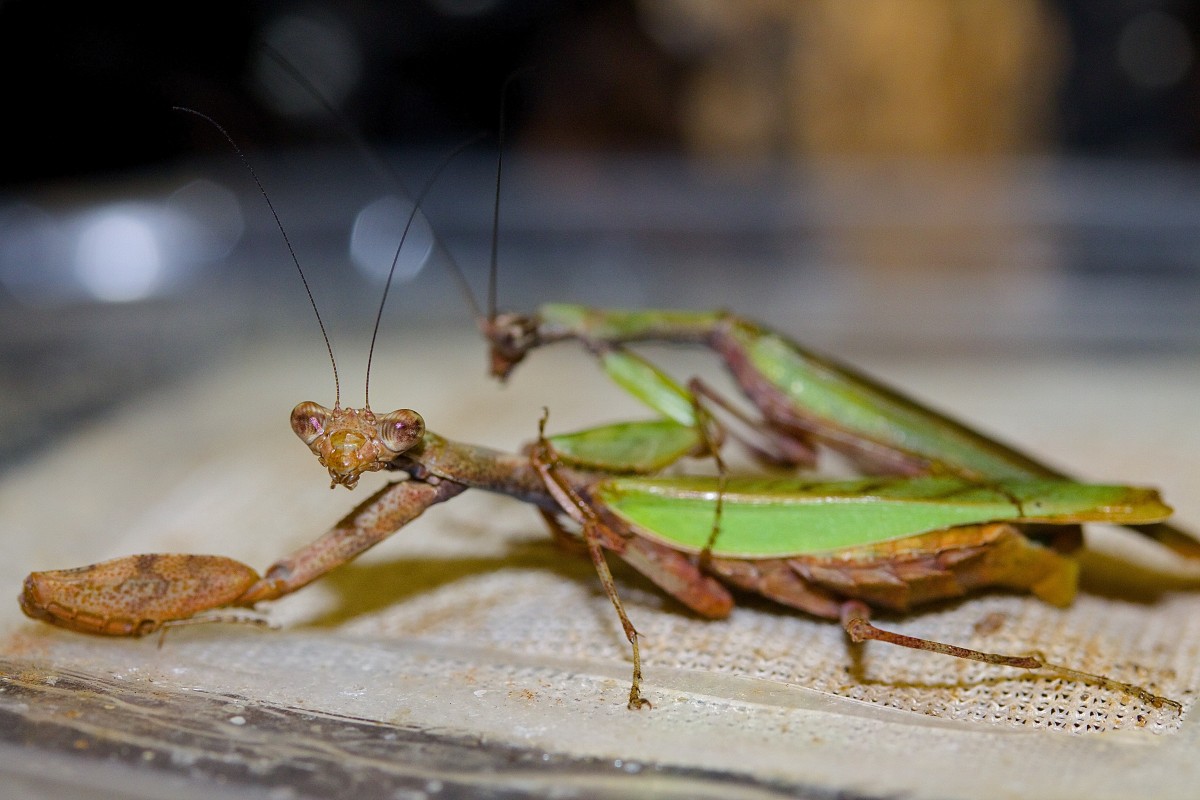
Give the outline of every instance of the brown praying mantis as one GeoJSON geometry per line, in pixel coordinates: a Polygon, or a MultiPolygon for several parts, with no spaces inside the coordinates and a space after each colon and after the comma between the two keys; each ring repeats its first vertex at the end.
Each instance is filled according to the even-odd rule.
{"type": "Polygon", "coordinates": [[[1039,653],[996,654],[899,634],[873,625],[871,609],[903,612],[984,589],[1023,591],[1054,605],[1068,605],[1076,593],[1078,566],[1070,554],[1082,544],[1081,523],[1100,522],[1129,526],[1189,559],[1200,558],[1200,542],[1164,522],[1172,512],[1150,488],[1080,483],[845,366],[807,351],[777,333],[729,313],[655,310],[622,311],[554,303],[531,314],[480,314],[480,327],[490,347],[492,373],[503,380],[534,349],[570,339],[583,343],[613,380],[656,412],[655,418],[547,437],[544,416],[537,440],[522,453],[507,453],[447,439],[426,429],[420,414],[407,408],[376,415],[367,401],[358,409],[304,402],[292,409],[291,428],[325,466],[333,486],[355,487],[362,473],[383,470],[401,474],[311,543],[273,563],[263,574],[231,558],[209,555],[156,554],[129,556],[82,568],[32,573],[19,599],[25,614],[78,632],[136,637],[171,626],[226,618],[222,609],[245,608],[295,592],[392,535],[433,506],[476,488],[532,503],[558,541],[581,542],[621,623],[632,653],[631,709],[650,705],[644,696],[638,632],[623,608],[606,556],[615,555],[696,614],[713,620],[731,614],[735,591],[754,593],[786,607],[840,623],[853,641],[873,640],[1100,685],[1180,712],[1181,704],[1136,685],[1050,662],[1039,653]],[[697,345],[711,349],[730,371],[750,410],[737,405],[699,379],[682,385],[626,346],[645,340],[697,345]],[[816,467],[825,451],[836,451],[862,473],[853,480],[824,480],[795,473],[816,467]],[[720,454],[731,440],[742,445],[763,471],[730,472],[720,454]],[[663,474],[687,456],[714,459],[716,476],[663,474]]]}

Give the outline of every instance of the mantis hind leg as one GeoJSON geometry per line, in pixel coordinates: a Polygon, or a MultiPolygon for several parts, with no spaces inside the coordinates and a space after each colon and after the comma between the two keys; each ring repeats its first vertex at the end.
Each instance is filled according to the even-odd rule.
{"type": "Polygon", "coordinates": [[[878,628],[870,622],[870,610],[863,602],[851,600],[843,604],[841,610],[841,624],[854,643],[870,640],[880,641],[904,647],[987,663],[1049,673],[1073,681],[1095,684],[1107,689],[1122,692],[1156,708],[1169,707],[1177,713],[1182,712],[1182,705],[1176,701],[1156,695],[1141,687],[1096,674],[1084,672],[1047,661],[1043,654],[1036,651],[1025,655],[1011,655],[986,652],[902,634],[878,628]]]}

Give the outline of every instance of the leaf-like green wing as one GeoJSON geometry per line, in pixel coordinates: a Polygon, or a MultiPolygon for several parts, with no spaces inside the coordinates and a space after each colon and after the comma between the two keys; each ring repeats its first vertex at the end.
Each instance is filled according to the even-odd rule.
{"type": "Polygon", "coordinates": [[[931,469],[970,477],[993,478],[1061,478],[1065,477],[1025,455],[907,397],[843,365],[804,350],[780,336],[763,332],[753,326],[743,325],[735,330],[755,368],[790,399],[796,412],[812,421],[817,431],[829,437],[839,431],[856,439],[876,442],[889,449],[905,453],[926,461],[931,469]]]}
{"type": "Polygon", "coordinates": [[[683,457],[696,451],[702,443],[698,429],[663,419],[620,423],[547,437],[556,452],[563,460],[579,467],[612,472],[652,473],[663,469],[683,457]]]}
{"type": "MultiPolygon", "coordinates": [[[[769,558],[819,553],[880,542],[955,526],[998,521],[1062,524],[1093,522],[1128,524],[1158,522],[1172,513],[1152,489],[1050,480],[1008,480],[983,484],[950,477],[935,477],[827,482],[731,477],[725,487],[719,536],[712,553],[718,557],[769,558]]],[[[718,484],[712,477],[680,477],[676,478],[613,478],[592,488],[595,499],[644,534],[682,550],[699,551],[704,547],[712,531],[718,484]]]]}
{"type": "Polygon", "coordinates": [[[600,355],[601,363],[611,379],[633,396],[664,416],[681,425],[696,425],[696,416],[691,394],[650,362],[631,352],[618,348],[606,349],[600,355]]]}
{"type": "MultiPolygon", "coordinates": [[[[547,304],[538,311],[549,339],[572,334],[590,342],[616,343],[655,340],[707,343],[716,330],[724,330],[736,348],[738,361],[742,361],[770,387],[780,392],[787,407],[818,438],[830,444],[873,444],[891,453],[904,454],[911,463],[910,472],[919,470],[976,478],[1065,478],[1061,473],[835,360],[814,353],[762,327],[719,312],[599,309],[569,304],[547,304]]],[[[681,422],[686,421],[665,410],[667,401],[684,412],[667,378],[631,361],[604,364],[611,377],[646,403],[681,422]]]]}

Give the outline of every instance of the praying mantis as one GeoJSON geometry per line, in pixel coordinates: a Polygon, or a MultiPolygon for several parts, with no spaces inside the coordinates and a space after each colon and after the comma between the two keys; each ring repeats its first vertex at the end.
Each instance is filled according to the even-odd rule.
{"type": "Polygon", "coordinates": [[[732,613],[735,591],[757,594],[782,606],[840,623],[853,642],[872,640],[1097,684],[1179,712],[1181,704],[1136,685],[1050,662],[1039,653],[997,654],[899,634],[873,625],[872,609],[904,612],[983,589],[1023,590],[1052,605],[1067,606],[1076,592],[1078,565],[1070,553],[1082,544],[1081,523],[1125,524],[1187,558],[1200,558],[1200,541],[1165,523],[1172,512],[1151,488],[1080,483],[831,359],[815,355],[762,326],[725,312],[607,310],[553,303],[530,314],[479,314],[494,377],[506,379],[531,352],[557,342],[576,340],[595,356],[611,379],[656,412],[655,419],[612,424],[568,434],[546,435],[543,415],[536,440],[521,454],[452,441],[427,430],[420,414],[407,408],[376,415],[369,404],[356,408],[302,402],[291,411],[291,429],[315,455],[335,486],[353,489],[366,472],[387,471],[405,475],[374,493],[317,539],[277,561],[262,573],[223,555],[140,554],[75,569],[35,572],[26,578],[19,603],[28,616],[79,632],[134,637],[192,622],[228,619],[225,609],[246,608],[295,592],[394,534],[427,510],[473,487],[533,504],[557,541],[583,546],[620,621],[631,650],[630,709],[646,708],[638,634],[620,599],[606,556],[615,555],[701,618],[720,619],[732,613]],[[647,340],[704,346],[716,354],[734,378],[749,411],[698,379],[681,384],[626,346],[647,340]],[[825,451],[836,451],[861,474],[850,480],[823,480],[794,474],[817,466],[825,451]],[[721,453],[735,440],[767,471],[730,472],[721,453]],[[686,457],[712,459],[717,475],[663,474],[686,457]]]}

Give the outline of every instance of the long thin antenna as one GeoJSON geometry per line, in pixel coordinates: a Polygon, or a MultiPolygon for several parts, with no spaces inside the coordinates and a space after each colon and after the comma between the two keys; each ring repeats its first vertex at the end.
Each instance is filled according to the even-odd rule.
{"type": "Polygon", "coordinates": [[[491,248],[489,264],[487,304],[487,322],[494,323],[497,313],[498,253],[498,240],[501,184],[508,95],[509,89],[514,80],[529,68],[510,72],[502,86],[498,128],[497,161],[493,213],[493,223],[491,235],[491,248]]]}
{"type": "MultiPolygon", "coordinates": [[[[411,226],[420,208],[421,204],[447,166],[468,147],[484,138],[485,133],[480,133],[458,145],[455,149],[441,159],[415,199],[411,210],[408,216],[398,245],[392,260],[376,316],[367,360],[364,393],[364,406],[369,408],[369,384],[374,350],[381,323],[383,313],[403,246],[411,226]]],[[[466,294],[477,319],[480,315],[480,311],[461,272],[451,259],[454,272],[461,278],[461,286],[467,289],[466,294]]]]}
{"type": "MultiPolygon", "coordinates": [[[[312,96],[337,123],[339,128],[376,172],[387,181],[401,189],[405,194],[409,194],[400,175],[389,162],[382,158],[357,130],[353,122],[321,93],[314,83],[309,79],[281,53],[266,42],[262,42],[260,46],[265,54],[293,80],[312,96]]],[[[461,294],[469,306],[476,321],[483,319],[483,313],[463,270],[449,252],[444,252],[444,260],[461,294]]],[[[449,160],[479,138],[475,137],[463,145],[450,156],[449,160]]],[[[444,163],[437,168],[438,173],[445,167],[444,163]]],[[[421,193],[422,198],[428,190],[427,186],[421,193]]]]}
{"type": "Polygon", "coordinates": [[[338,127],[375,171],[386,180],[398,186],[407,193],[402,178],[389,162],[380,157],[378,153],[357,130],[352,120],[322,94],[314,83],[307,77],[279,51],[264,41],[259,45],[265,55],[269,58],[318,103],[326,113],[338,123],[338,127]]]}
{"type": "Polygon", "coordinates": [[[265,188],[249,160],[229,133],[218,123],[206,114],[187,107],[173,106],[173,110],[191,114],[207,122],[221,134],[231,146],[243,164],[247,168],[264,199],[271,213],[299,275],[317,320],[331,363],[335,384],[335,408],[340,407],[340,382],[336,363],[327,331],[320,314],[308,281],[280,218],[265,188]]]}

